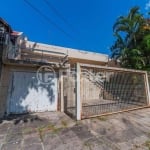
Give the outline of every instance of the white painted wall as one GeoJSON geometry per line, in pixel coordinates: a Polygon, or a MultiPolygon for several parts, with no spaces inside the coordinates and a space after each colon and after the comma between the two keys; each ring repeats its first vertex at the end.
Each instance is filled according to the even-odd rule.
{"type": "Polygon", "coordinates": [[[41,83],[37,81],[36,74],[37,73],[31,72],[13,72],[12,75],[12,83],[10,83],[9,93],[8,100],[8,113],[13,113],[15,114],[29,112],[37,112],[52,111],[56,111],[57,109],[57,78],[53,78],[49,84],[41,84],[41,83]]]}
{"type": "Polygon", "coordinates": [[[89,51],[80,50],[76,49],[68,48],[57,46],[51,45],[40,43],[33,42],[29,41],[26,41],[25,46],[28,49],[32,48],[44,50],[58,52],[64,53],[69,55],[67,56],[70,58],[81,59],[95,61],[102,62],[106,62],[104,63],[108,62],[108,55],[99,53],[97,53],[89,51]]]}

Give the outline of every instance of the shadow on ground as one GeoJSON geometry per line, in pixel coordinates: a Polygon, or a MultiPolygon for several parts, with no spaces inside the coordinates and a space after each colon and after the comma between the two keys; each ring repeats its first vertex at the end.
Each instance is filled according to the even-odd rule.
{"type": "Polygon", "coordinates": [[[14,125],[16,125],[20,123],[26,123],[31,122],[29,123],[36,122],[40,122],[38,121],[42,122],[40,121],[46,121],[46,119],[44,118],[39,117],[38,115],[31,114],[25,113],[27,114],[14,115],[10,115],[5,117],[1,119],[0,120],[0,124],[1,124],[6,121],[10,121],[13,122],[14,125]]]}

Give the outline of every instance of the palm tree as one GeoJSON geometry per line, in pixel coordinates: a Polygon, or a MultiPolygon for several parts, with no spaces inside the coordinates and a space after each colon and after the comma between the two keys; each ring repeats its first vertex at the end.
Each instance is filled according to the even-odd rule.
{"type": "Polygon", "coordinates": [[[114,44],[111,48],[112,54],[112,58],[120,60],[121,66],[131,68],[141,69],[144,64],[144,62],[142,59],[141,54],[141,50],[139,49],[138,42],[141,37],[143,26],[145,24],[145,20],[143,16],[139,11],[139,7],[135,7],[131,8],[128,15],[126,16],[120,16],[117,20],[113,27],[114,36],[116,37],[116,40],[114,44]]]}
{"type": "Polygon", "coordinates": [[[142,54],[145,64],[144,69],[150,71],[150,34],[146,34],[148,35],[144,35],[142,39],[141,45],[139,46],[141,46],[141,50],[142,54]]]}

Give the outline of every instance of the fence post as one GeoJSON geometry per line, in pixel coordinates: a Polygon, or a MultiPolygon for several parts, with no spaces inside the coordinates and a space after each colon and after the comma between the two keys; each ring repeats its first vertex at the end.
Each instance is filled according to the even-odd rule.
{"type": "Polygon", "coordinates": [[[64,112],[64,102],[63,89],[63,70],[59,70],[59,74],[60,86],[60,108],[61,106],[60,111],[63,112],[64,112]]]}
{"type": "Polygon", "coordinates": [[[145,76],[145,80],[146,86],[147,100],[148,105],[150,105],[150,91],[149,87],[150,87],[148,79],[148,75],[146,71],[145,76]]]}
{"type": "Polygon", "coordinates": [[[77,120],[81,120],[81,106],[80,91],[80,76],[81,70],[80,69],[80,65],[78,62],[76,65],[76,118],[77,120]]]}

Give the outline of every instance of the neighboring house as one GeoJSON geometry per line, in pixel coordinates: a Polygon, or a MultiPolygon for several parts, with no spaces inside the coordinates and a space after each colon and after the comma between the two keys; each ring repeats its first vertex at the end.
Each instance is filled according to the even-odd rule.
{"type": "MultiPolygon", "coordinates": [[[[76,65],[76,63],[82,63],[89,64],[106,66],[108,62],[108,55],[73,49],[39,43],[28,41],[22,32],[17,32],[12,30],[10,26],[0,17],[0,117],[9,114],[15,114],[33,112],[56,111],[61,109],[60,103],[61,99],[61,92],[60,87],[62,87],[60,80],[62,75],[63,75],[62,71],[68,71],[76,65]],[[37,79],[37,70],[42,66],[49,66],[53,68],[56,73],[56,77],[52,76],[49,84],[44,84],[40,83],[37,79]]],[[[42,70],[38,73],[41,75],[42,70]]],[[[46,69],[46,74],[48,71],[46,69]]],[[[50,76],[50,74],[47,75],[50,76]]]]}

